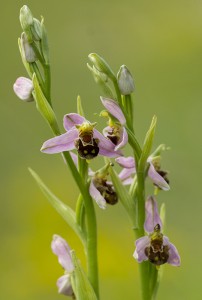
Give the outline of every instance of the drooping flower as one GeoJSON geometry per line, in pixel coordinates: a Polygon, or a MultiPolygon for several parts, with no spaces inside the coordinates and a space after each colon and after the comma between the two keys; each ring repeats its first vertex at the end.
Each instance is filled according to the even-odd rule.
{"type": "MultiPolygon", "coordinates": [[[[107,204],[113,205],[117,203],[118,201],[118,197],[114,189],[113,184],[112,182],[107,180],[109,175],[108,170],[110,164],[107,164],[101,169],[95,172],[93,170],[89,168],[88,170],[88,174],[91,179],[89,188],[89,192],[91,196],[96,202],[100,208],[105,209],[106,209],[107,204]]],[[[129,185],[132,183],[133,179],[131,170],[126,168],[121,170],[118,176],[122,182],[123,185],[129,185]]],[[[70,154],[77,168],[78,168],[78,157],[75,153],[71,152],[70,153],[70,154]]]]}
{"type": "Polygon", "coordinates": [[[35,100],[34,99],[32,95],[32,92],[34,88],[33,84],[31,80],[25,77],[18,77],[16,81],[13,86],[13,89],[16,95],[22,100],[26,102],[30,102],[35,100]]]}
{"type": "Polygon", "coordinates": [[[58,292],[65,295],[69,296],[73,296],[74,295],[73,290],[71,284],[70,276],[74,269],[74,267],[72,261],[70,252],[70,248],[66,241],[61,237],[58,235],[54,235],[53,238],[51,245],[52,250],[54,254],[58,256],[58,261],[65,271],[65,274],[58,279],[57,282],[58,292]]]}
{"type": "Polygon", "coordinates": [[[108,164],[96,172],[91,172],[91,180],[89,190],[89,192],[91,196],[96,202],[100,208],[105,209],[107,204],[113,205],[117,203],[118,201],[118,197],[111,182],[107,182],[108,173],[109,175],[108,170],[110,166],[110,164],[108,164]]]}
{"type": "Polygon", "coordinates": [[[103,131],[104,136],[111,140],[114,144],[115,146],[115,150],[117,150],[123,147],[127,144],[128,140],[128,135],[124,126],[126,122],[125,116],[124,115],[122,111],[117,102],[111,99],[101,97],[101,99],[102,103],[108,112],[107,116],[109,119],[108,125],[103,131]]]}
{"type": "MultiPolygon", "coordinates": [[[[166,176],[167,174],[168,173],[161,170],[159,164],[154,164],[151,157],[149,157],[147,161],[148,162],[150,166],[149,165],[148,175],[152,181],[154,185],[158,187],[160,189],[167,191],[170,189],[169,182],[166,176]]],[[[117,159],[116,157],[116,162],[121,166],[123,167],[131,170],[131,173],[136,173],[136,170],[135,161],[133,157],[118,157],[117,159]]]]}
{"type": "Polygon", "coordinates": [[[159,266],[165,263],[168,263],[174,266],[180,266],[180,257],[178,252],[175,246],[171,243],[169,241],[168,237],[164,236],[161,231],[162,227],[162,223],[158,212],[157,205],[156,201],[155,201],[154,197],[150,196],[147,200],[145,205],[146,213],[146,217],[144,225],[144,229],[149,234],[140,238],[136,241],[136,247],[133,257],[140,263],[143,261],[149,260],[152,263],[157,266],[159,266]]]}
{"type": "Polygon", "coordinates": [[[42,145],[41,151],[48,154],[59,153],[65,151],[69,151],[75,149],[78,151],[79,156],[85,159],[91,159],[95,157],[99,154],[100,155],[111,157],[116,157],[122,155],[120,151],[116,151],[113,143],[109,140],[104,137],[99,131],[94,128],[96,124],[94,122],[93,124],[88,121],[82,116],[75,113],[71,113],[64,116],[63,123],[64,127],[67,132],[61,135],[48,140],[42,145]]]}

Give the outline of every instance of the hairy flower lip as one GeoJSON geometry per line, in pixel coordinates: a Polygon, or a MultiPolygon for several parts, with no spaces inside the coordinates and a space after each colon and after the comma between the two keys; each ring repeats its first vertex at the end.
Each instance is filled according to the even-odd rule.
{"type": "MultiPolygon", "coordinates": [[[[68,131],[65,133],[50,139],[44,142],[42,146],[41,151],[45,153],[50,154],[58,153],[71,150],[76,149],[75,142],[77,138],[78,140],[79,134],[79,129],[76,128],[76,125],[80,125],[84,123],[85,122],[91,123],[89,122],[83,117],[78,114],[74,113],[69,114],[65,115],[63,120],[64,128],[68,131]]],[[[120,150],[115,150],[115,147],[113,143],[109,140],[104,137],[98,130],[94,129],[93,130],[93,138],[99,140],[99,155],[107,156],[113,158],[120,156],[122,154],[120,150]]]]}

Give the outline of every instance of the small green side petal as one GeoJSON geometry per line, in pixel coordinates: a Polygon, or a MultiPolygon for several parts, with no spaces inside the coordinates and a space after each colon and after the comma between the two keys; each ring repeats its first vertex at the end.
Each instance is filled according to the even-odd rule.
{"type": "Polygon", "coordinates": [[[82,103],[80,95],[78,95],[77,98],[77,113],[82,116],[85,117],[84,112],[82,105],[82,103]]]}
{"type": "Polygon", "coordinates": [[[80,227],[77,223],[76,220],[75,212],[68,206],[66,205],[50,191],[50,189],[46,186],[38,175],[30,168],[28,169],[35,180],[39,187],[50,203],[55,209],[62,217],[67,223],[75,232],[79,237],[84,245],[85,247],[86,243],[86,239],[85,236],[80,227]]]}
{"type": "Polygon", "coordinates": [[[163,228],[162,233],[164,231],[165,233],[165,227],[166,223],[165,225],[166,221],[165,223],[166,215],[166,210],[165,203],[162,203],[160,209],[160,218],[162,222],[163,228]]]}
{"type": "Polygon", "coordinates": [[[75,294],[77,300],[97,300],[97,297],[89,281],[87,276],[83,270],[77,257],[74,250],[71,251],[72,261],[74,266],[74,270],[72,274],[71,275],[71,281],[73,290],[75,294]]]}

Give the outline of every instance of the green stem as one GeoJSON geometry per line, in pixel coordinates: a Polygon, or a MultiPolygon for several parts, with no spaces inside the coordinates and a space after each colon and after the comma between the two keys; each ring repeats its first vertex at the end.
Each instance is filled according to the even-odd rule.
{"type": "Polygon", "coordinates": [[[90,196],[88,191],[84,197],[84,202],[87,219],[87,270],[89,279],[93,287],[98,299],[99,299],[99,289],[98,274],[98,270],[97,249],[97,226],[95,212],[91,197],[90,196]]]}
{"type": "Polygon", "coordinates": [[[114,78],[112,80],[116,93],[117,96],[117,100],[121,108],[123,109],[123,107],[121,95],[117,81],[116,77],[114,75],[114,78]]]}
{"type": "Polygon", "coordinates": [[[51,105],[51,79],[50,64],[43,64],[44,71],[45,85],[46,92],[46,96],[48,100],[50,105],[51,105]]]}
{"type": "Polygon", "coordinates": [[[157,288],[157,284],[158,274],[158,270],[156,266],[151,264],[150,265],[149,275],[150,281],[150,296],[152,300],[156,300],[155,299],[157,288]]]}
{"type": "Polygon", "coordinates": [[[128,127],[130,128],[132,132],[134,132],[133,127],[133,102],[130,94],[128,95],[126,95],[122,96],[122,101],[124,109],[126,113],[127,123],[128,127]]]}
{"type": "Polygon", "coordinates": [[[91,197],[89,193],[89,184],[87,183],[88,165],[86,161],[87,160],[81,159],[83,158],[78,157],[78,161],[80,181],[82,182],[82,188],[80,189],[84,204],[85,208],[86,218],[87,223],[86,221],[87,242],[86,252],[87,260],[87,269],[88,277],[93,287],[98,299],[99,299],[99,292],[98,271],[97,248],[97,228],[96,217],[93,202],[91,197]]]}

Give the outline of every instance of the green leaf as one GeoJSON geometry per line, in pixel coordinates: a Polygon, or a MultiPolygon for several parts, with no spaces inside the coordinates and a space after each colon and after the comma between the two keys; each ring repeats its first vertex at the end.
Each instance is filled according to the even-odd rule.
{"type": "Polygon", "coordinates": [[[84,234],[81,229],[81,227],[77,224],[76,219],[75,212],[68,206],[63,203],[60,199],[56,197],[44,183],[38,175],[30,168],[29,169],[29,170],[31,174],[37,183],[39,187],[50,203],[55,209],[62,217],[67,223],[75,232],[79,237],[85,246],[86,242],[86,239],[84,234]]]}
{"type": "Polygon", "coordinates": [[[77,300],[97,300],[97,297],[89,281],[87,276],[83,270],[77,257],[74,250],[71,250],[72,261],[74,266],[74,270],[72,274],[71,275],[71,281],[73,289],[74,292],[77,300]]]}
{"type": "Polygon", "coordinates": [[[33,77],[33,79],[32,79],[34,87],[34,94],[37,108],[41,114],[48,123],[52,129],[55,135],[59,135],[60,133],[57,123],[56,117],[53,110],[45,97],[42,91],[37,78],[36,74],[34,72],[33,77]]]}
{"type": "Polygon", "coordinates": [[[158,117],[154,116],[151,123],[150,127],[146,135],[143,147],[138,166],[138,172],[144,172],[145,168],[145,163],[146,165],[147,160],[152,148],[154,136],[156,126],[157,118],[158,117]]]}
{"type": "Polygon", "coordinates": [[[137,225],[136,222],[137,222],[136,217],[136,207],[132,197],[129,194],[126,188],[122,183],[116,172],[112,167],[109,168],[109,173],[111,177],[113,184],[119,199],[126,210],[131,219],[131,220],[134,227],[135,229],[137,225]]]}

